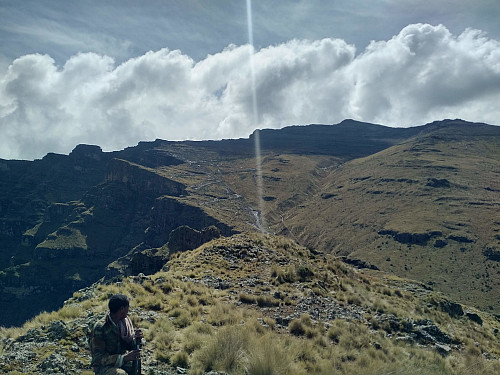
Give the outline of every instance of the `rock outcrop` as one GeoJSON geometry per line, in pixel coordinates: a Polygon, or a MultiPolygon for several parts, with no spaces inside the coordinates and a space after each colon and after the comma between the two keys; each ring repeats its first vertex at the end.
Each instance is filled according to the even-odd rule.
{"type": "Polygon", "coordinates": [[[137,275],[141,273],[146,275],[150,275],[160,271],[165,264],[168,260],[169,256],[168,249],[166,248],[160,248],[158,249],[147,249],[134,253],[131,258],[126,271],[126,274],[133,275],[137,275]]]}
{"type": "MultiPolygon", "coordinates": [[[[151,221],[149,226],[146,231],[146,242],[149,247],[160,247],[170,240],[171,232],[180,226],[187,226],[197,231],[201,231],[205,228],[213,226],[217,228],[223,236],[227,236],[232,233],[232,229],[227,225],[216,220],[201,209],[182,202],[172,197],[163,196],[157,199],[154,204],[151,211],[151,221]]],[[[210,237],[210,231],[200,237],[207,236],[210,237]]],[[[172,243],[174,247],[177,246],[174,239],[172,243]]],[[[193,238],[193,243],[200,242],[193,238]]],[[[181,228],[179,235],[183,232],[181,228]]],[[[199,236],[194,233],[195,238],[199,236]]]]}
{"type": "Polygon", "coordinates": [[[114,159],[110,161],[106,175],[106,182],[119,182],[124,184],[131,190],[140,194],[145,194],[157,196],[165,195],[174,196],[179,196],[185,194],[185,186],[178,182],[171,180],[156,173],[155,171],[128,161],[119,159],[114,159]]]}
{"type": "Polygon", "coordinates": [[[199,231],[186,225],[184,225],[177,228],[170,233],[167,245],[170,253],[180,252],[195,249],[203,244],[221,236],[222,234],[221,230],[215,226],[206,227],[199,231]]]}
{"type": "Polygon", "coordinates": [[[393,230],[382,230],[377,233],[380,235],[389,235],[397,241],[404,244],[427,245],[428,241],[432,238],[438,236],[442,236],[442,231],[433,231],[429,232],[419,233],[400,232],[393,230]]]}
{"type": "Polygon", "coordinates": [[[450,183],[447,179],[429,178],[426,184],[426,186],[432,187],[435,188],[450,188],[451,184],[450,183]]]}
{"type": "Polygon", "coordinates": [[[500,262],[500,249],[495,246],[488,246],[483,250],[483,254],[489,259],[493,261],[500,262]]]}

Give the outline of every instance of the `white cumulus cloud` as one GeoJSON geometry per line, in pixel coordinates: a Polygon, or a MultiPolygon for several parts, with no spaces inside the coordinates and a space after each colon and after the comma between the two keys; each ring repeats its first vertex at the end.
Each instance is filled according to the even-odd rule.
{"type": "Polygon", "coordinates": [[[411,126],[445,118],[457,118],[500,124],[500,42],[489,38],[481,31],[469,29],[455,36],[443,25],[414,24],[406,27],[390,40],[373,42],[363,51],[357,54],[354,46],[339,39],[297,40],[257,50],[250,60],[251,46],[231,46],[198,62],[179,51],[164,49],[150,52],[117,65],[112,58],[91,53],[83,53],[73,56],[62,66],[57,66],[51,56],[37,54],[25,55],[13,61],[0,78],[0,158],[40,158],[48,152],[68,153],[79,143],[98,144],[106,150],[114,150],[133,145],[140,141],[158,138],[171,140],[246,137],[256,128],[277,128],[292,124],[335,123],[348,118],[394,126],[411,126]],[[257,121],[254,117],[253,102],[254,93],[257,100],[257,121]]]}

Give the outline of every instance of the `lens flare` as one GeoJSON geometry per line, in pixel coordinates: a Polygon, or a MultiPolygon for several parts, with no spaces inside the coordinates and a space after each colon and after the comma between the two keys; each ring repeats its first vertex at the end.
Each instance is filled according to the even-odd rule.
{"type": "Polygon", "coordinates": [[[256,224],[259,230],[263,232],[267,232],[265,228],[264,213],[263,187],[262,178],[261,150],[260,143],[260,132],[258,128],[258,116],[257,99],[254,60],[254,53],[253,30],[252,9],[251,0],[246,0],[247,14],[248,36],[250,48],[249,51],[249,61],[251,77],[252,93],[253,123],[253,128],[256,129],[254,133],[255,161],[256,159],[256,184],[257,192],[258,212],[255,214],[256,218],[256,224]]]}

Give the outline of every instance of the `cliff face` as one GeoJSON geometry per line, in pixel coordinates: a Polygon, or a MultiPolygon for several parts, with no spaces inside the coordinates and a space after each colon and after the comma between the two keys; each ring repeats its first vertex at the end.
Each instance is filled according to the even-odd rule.
{"type": "Polygon", "coordinates": [[[231,227],[226,224],[219,222],[201,209],[179,201],[169,197],[161,197],[156,200],[151,213],[151,225],[147,228],[146,239],[147,244],[153,247],[161,246],[169,241],[172,231],[181,226],[188,226],[196,230],[200,231],[209,226],[214,226],[219,229],[223,235],[230,235],[232,231],[231,227]]]}
{"type": "Polygon", "coordinates": [[[102,278],[159,270],[171,253],[199,246],[217,232],[225,237],[236,232],[265,230],[286,235],[316,251],[331,252],[397,275],[418,280],[448,293],[458,300],[500,313],[500,307],[490,301],[498,301],[500,245],[498,210],[500,189],[498,177],[500,154],[500,127],[448,120],[410,129],[398,129],[349,121],[333,126],[318,125],[261,131],[261,177],[256,169],[252,136],[248,139],[199,142],[144,142],[121,151],[106,153],[97,146],[80,145],[69,155],[49,154],[41,160],[25,161],[0,160],[0,310],[0,325],[19,324],[37,312],[56,307],[75,290],[102,278]]]}
{"type": "Polygon", "coordinates": [[[116,182],[124,184],[130,190],[139,194],[158,196],[162,195],[179,196],[186,193],[184,185],[175,181],[169,179],[158,174],[153,170],[125,160],[117,159],[112,159],[108,165],[108,170],[106,174],[105,182],[109,183],[116,182]]]}
{"type": "MultiPolygon", "coordinates": [[[[51,155],[41,160],[20,163],[23,169],[15,169],[15,162],[6,161],[0,181],[5,189],[2,204],[3,216],[0,220],[1,259],[4,266],[0,272],[0,325],[19,324],[40,311],[57,307],[77,289],[87,286],[108,274],[108,265],[123,257],[130,260],[136,252],[163,246],[168,240],[170,232],[184,224],[200,230],[209,225],[218,226],[223,233],[231,233],[230,227],[214,219],[197,207],[178,201],[177,197],[186,195],[185,185],[161,175],[155,170],[124,159],[112,158],[97,147],[89,146],[78,146],[69,156],[51,155]],[[23,208],[16,211],[16,206],[23,208]]],[[[178,164],[178,159],[161,153],[149,152],[143,158],[138,151],[125,150],[122,155],[113,152],[113,156],[128,156],[135,160],[143,160],[150,165],[163,162],[178,164]]],[[[163,260],[146,251],[136,258],[144,263],[151,262],[151,267],[135,264],[135,270],[159,269],[164,264],[156,264],[163,260]]],[[[120,265],[114,274],[131,273],[126,263],[120,265]]]]}

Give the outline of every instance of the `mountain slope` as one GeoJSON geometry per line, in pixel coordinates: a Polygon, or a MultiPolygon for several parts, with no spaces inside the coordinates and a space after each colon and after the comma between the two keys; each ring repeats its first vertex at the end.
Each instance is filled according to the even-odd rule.
{"type": "Polygon", "coordinates": [[[253,375],[265,373],[297,375],[309,374],[374,375],[392,374],[493,375],[500,370],[498,340],[500,324],[492,315],[460,305],[414,281],[387,276],[379,272],[363,272],[346,265],[334,257],[315,253],[285,238],[251,233],[213,240],[196,249],[178,253],[170,259],[162,271],[149,276],[130,276],[117,283],[97,284],[77,292],[57,312],[41,314],[20,328],[0,329],[0,373],[40,373],[89,374],[90,359],[86,334],[95,321],[105,315],[107,297],[112,293],[125,293],[131,297],[130,314],[136,325],[144,329],[147,342],[143,350],[143,371],[149,374],[171,375],[175,373],[253,375]]]}
{"type": "Polygon", "coordinates": [[[322,187],[310,200],[289,210],[280,230],[291,235],[302,243],[321,250],[364,260],[382,270],[425,282],[457,299],[499,313],[499,290],[496,286],[500,282],[498,256],[500,245],[500,135],[498,128],[482,126],[465,126],[451,123],[370,156],[348,162],[332,170],[322,181],[322,187]]]}
{"type": "Polygon", "coordinates": [[[19,324],[40,311],[56,308],[75,291],[104,277],[156,272],[174,252],[190,249],[219,235],[262,230],[286,235],[303,244],[322,252],[348,256],[388,272],[417,279],[436,289],[448,292],[458,300],[500,313],[497,292],[499,233],[498,205],[499,197],[499,127],[448,120],[408,129],[393,128],[347,120],[337,125],[294,126],[278,130],[259,131],[262,164],[257,169],[254,143],[257,132],[247,139],[195,142],[146,141],[121,151],[106,153],[96,146],[79,145],[69,156],[51,154],[37,161],[0,161],[0,258],[2,266],[0,270],[0,325],[19,324]]]}
{"type": "MultiPolygon", "coordinates": [[[[20,324],[42,310],[55,309],[76,290],[89,285],[105,276],[109,277],[128,272],[127,267],[134,254],[144,250],[160,248],[167,243],[171,232],[180,226],[187,225],[197,230],[214,225],[219,228],[221,234],[231,234],[229,226],[216,220],[204,212],[202,208],[184,203],[179,200],[185,192],[185,186],[181,183],[164,177],[154,169],[128,160],[114,158],[95,147],[80,146],[69,156],[60,155],[35,161],[31,164],[23,162],[24,170],[17,168],[16,162],[8,161],[1,179],[4,189],[2,229],[0,234],[1,244],[0,252],[4,267],[0,272],[0,307],[4,312],[0,319],[0,325],[20,324]],[[114,262],[125,257],[129,261],[122,267],[114,262]],[[77,151],[83,149],[91,151],[83,156],[77,151]]],[[[125,150],[112,156],[122,156],[151,166],[180,164],[178,159],[147,148],[141,151],[140,144],[137,150],[125,150]]]]}

